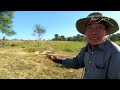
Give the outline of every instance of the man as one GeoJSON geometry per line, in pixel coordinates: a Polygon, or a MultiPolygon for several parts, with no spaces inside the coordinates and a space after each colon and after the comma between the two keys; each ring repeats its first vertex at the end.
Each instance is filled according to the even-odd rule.
{"type": "Polygon", "coordinates": [[[86,18],[79,19],[76,23],[76,27],[79,33],[85,34],[86,38],[86,39],[88,42],[85,47],[83,47],[80,51],[80,52],[76,57],[72,58],[61,58],[56,56],[52,56],[48,55],[48,57],[54,61],[54,62],[62,64],[68,68],[74,68],[76,69],[81,68],[85,68],[84,79],[120,79],[120,48],[118,45],[107,39],[107,35],[109,35],[116,32],[118,29],[119,31],[119,27],[117,23],[114,19],[103,16],[101,13],[97,12],[89,14],[86,18]]]}

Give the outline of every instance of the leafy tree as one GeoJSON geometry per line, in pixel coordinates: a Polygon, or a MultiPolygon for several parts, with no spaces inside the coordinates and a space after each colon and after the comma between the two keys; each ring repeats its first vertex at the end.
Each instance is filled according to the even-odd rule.
{"type": "Polygon", "coordinates": [[[45,34],[46,30],[45,27],[42,26],[38,24],[37,25],[36,24],[33,32],[33,35],[38,37],[39,40],[41,40],[42,35],[45,34]]]}
{"type": "Polygon", "coordinates": [[[58,40],[59,39],[59,35],[57,34],[53,35],[55,36],[54,40],[58,40]]]}
{"type": "Polygon", "coordinates": [[[113,34],[107,37],[111,40],[114,41],[120,41],[120,33],[116,33],[118,34],[113,34]]]}
{"type": "Polygon", "coordinates": [[[72,41],[72,37],[67,37],[67,41],[72,41]]]}
{"type": "Polygon", "coordinates": [[[64,35],[59,36],[58,34],[55,34],[53,39],[51,40],[56,41],[84,41],[85,40],[84,35],[77,34],[76,36],[71,36],[66,38],[64,35]]]}
{"type": "Polygon", "coordinates": [[[13,35],[17,33],[13,30],[12,29],[12,25],[13,21],[12,20],[14,12],[15,11],[0,11],[0,31],[4,34],[8,36],[12,36],[13,35]]]}
{"type": "Polygon", "coordinates": [[[66,41],[66,39],[64,35],[63,35],[61,36],[60,37],[61,42],[62,41],[66,41]]]}

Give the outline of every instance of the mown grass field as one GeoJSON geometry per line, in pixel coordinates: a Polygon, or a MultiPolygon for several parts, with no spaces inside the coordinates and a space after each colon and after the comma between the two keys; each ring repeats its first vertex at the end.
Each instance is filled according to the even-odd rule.
{"type": "MultiPolygon", "coordinates": [[[[77,55],[80,50],[80,48],[84,47],[86,43],[84,42],[75,42],[57,41],[39,41],[41,42],[35,41],[6,41],[1,43],[3,43],[4,44],[0,46],[0,79],[80,79],[82,74],[82,69],[78,69],[76,70],[71,68],[69,69],[59,64],[57,64],[45,57],[47,56],[44,55],[40,53],[49,52],[50,52],[59,56],[59,55],[63,58],[67,57],[71,57],[71,58],[77,55]]],[[[120,43],[119,42],[115,42],[118,43],[120,46],[120,43]]]]}

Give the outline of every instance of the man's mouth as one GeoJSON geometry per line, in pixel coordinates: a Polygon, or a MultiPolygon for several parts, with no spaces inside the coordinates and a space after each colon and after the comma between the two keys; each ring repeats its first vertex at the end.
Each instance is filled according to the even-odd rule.
{"type": "Polygon", "coordinates": [[[89,39],[94,40],[98,40],[100,38],[96,37],[92,37],[89,39]]]}

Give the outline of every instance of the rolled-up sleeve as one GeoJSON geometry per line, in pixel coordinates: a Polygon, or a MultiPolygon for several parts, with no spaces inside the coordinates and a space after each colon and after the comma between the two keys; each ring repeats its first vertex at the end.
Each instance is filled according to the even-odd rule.
{"type": "Polygon", "coordinates": [[[120,52],[113,54],[110,59],[110,63],[108,69],[108,73],[107,77],[110,79],[120,79],[120,52]]]}
{"type": "Polygon", "coordinates": [[[66,58],[62,59],[62,63],[60,64],[62,64],[67,68],[75,68],[76,69],[84,67],[84,59],[83,61],[84,55],[84,49],[81,49],[80,53],[75,57],[73,58],[66,58]]]}

